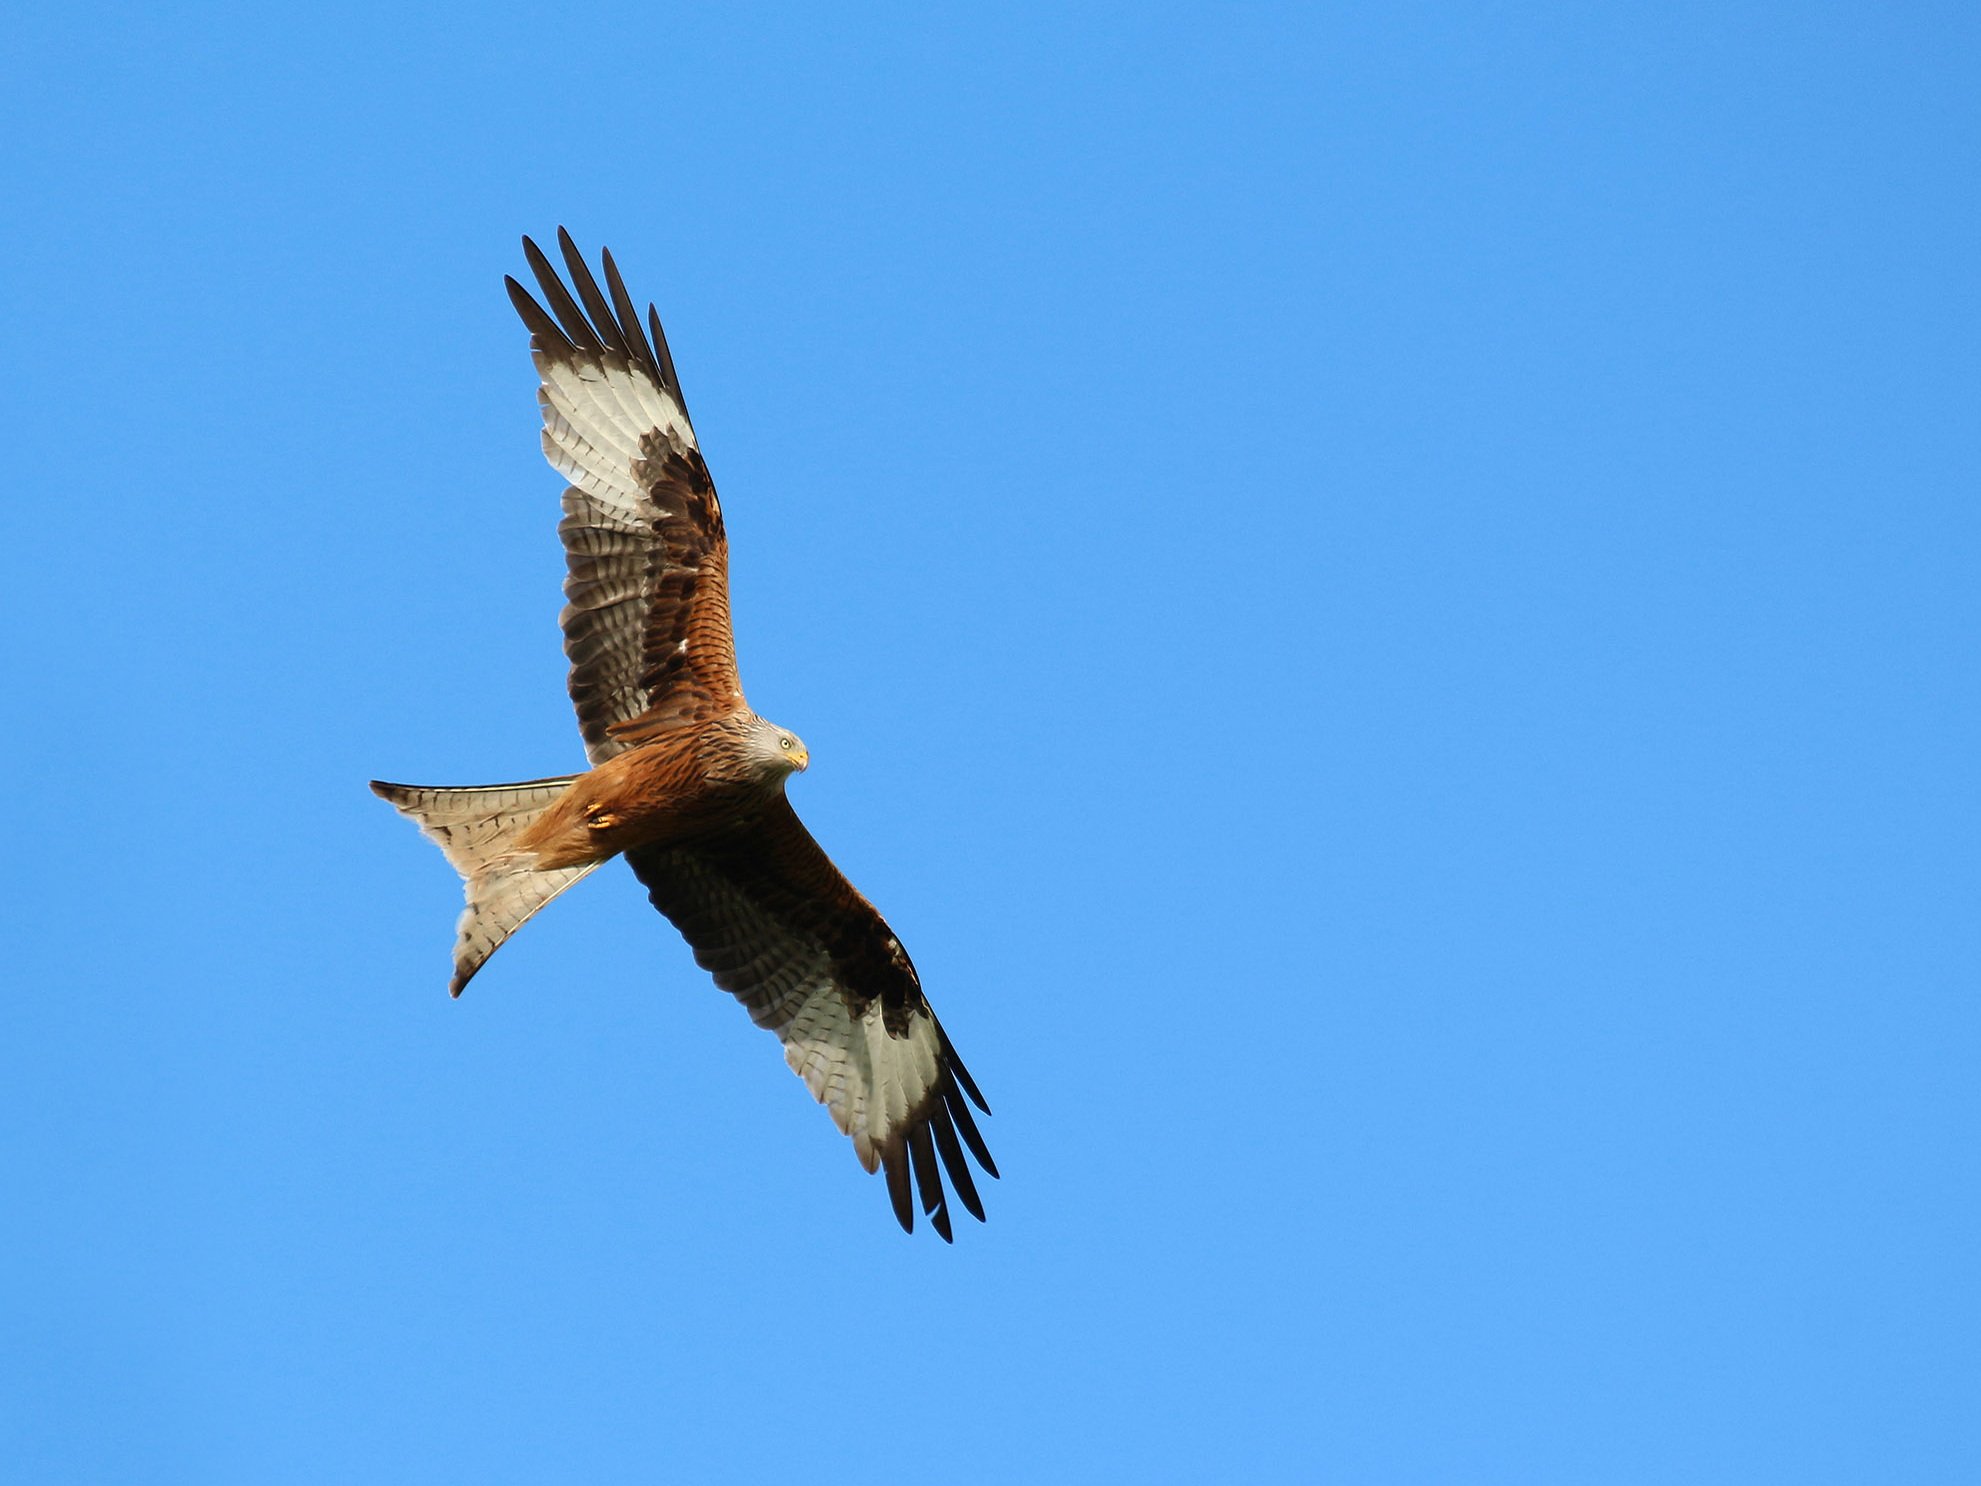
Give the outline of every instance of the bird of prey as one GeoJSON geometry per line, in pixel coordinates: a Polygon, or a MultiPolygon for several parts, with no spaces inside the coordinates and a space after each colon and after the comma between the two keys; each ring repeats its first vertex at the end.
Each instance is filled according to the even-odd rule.
{"type": "Polygon", "coordinates": [[[901,1228],[913,1232],[916,1201],[945,1242],[953,1237],[944,1173],[963,1207],[981,1221],[984,1213],[965,1151],[991,1176],[998,1174],[969,1108],[989,1109],[932,1011],[908,954],[878,912],[836,868],[790,807],[784,786],[809,760],[798,736],[758,715],[745,700],[733,654],[724,523],[657,313],[650,304],[644,329],[609,251],[602,255],[603,292],[567,232],[558,231],[569,287],[534,241],[522,243],[544,302],[509,277],[507,293],[530,333],[547,461],[569,481],[559,528],[568,567],[561,621],[572,697],[591,769],[583,774],[480,787],[424,787],[373,781],[371,789],[421,826],[466,881],[450,990],[456,997],[491,954],[538,910],[610,858],[621,855],[718,984],[782,1041],[787,1062],[828,1109],[868,1173],[881,1168],[901,1228]]]}

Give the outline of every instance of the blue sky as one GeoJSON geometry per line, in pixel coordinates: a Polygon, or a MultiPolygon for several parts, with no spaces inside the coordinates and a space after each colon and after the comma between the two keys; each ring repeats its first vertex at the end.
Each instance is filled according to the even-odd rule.
{"type": "Polygon", "coordinates": [[[1976,15],[1959,6],[634,7],[111,8],[32,6],[0,63],[14,443],[0,533],[12,796],[0,1061],[0,1450],[35,1482],[702,1481],[1957,1482],[1980,1470],[1975,1120],[1981,327],[1976,15]],[[739,651],[753,702],[810,743],[798,809],[900,932],[995,1111],[989,1225],[911,1240],[780,1058],[613,867],[546,912],[451,1004],[452,874],[363,781],[489,782],[578,767],[558,644],[557,480],[537,456],[532,372],[500,279],[562,222],[660,305],[730,524],[739,651]]]}

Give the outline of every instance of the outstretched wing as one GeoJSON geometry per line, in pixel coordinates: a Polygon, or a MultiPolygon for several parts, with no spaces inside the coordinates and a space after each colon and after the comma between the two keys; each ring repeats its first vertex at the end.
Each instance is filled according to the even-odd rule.
{"type": "Polygon", "coordinates": [[[852,1141],[865,1170],[884,1169],[893,1209],[904,1230],[914,1230],[914,1188],[933,1227],[949,1241],[952,1229],[943,1173],[965,1209],[980,1220],[985,1216],[963,1149],[991,1176],[998,1175],[968,1105],[989,1110],[924,998],[913,965],[877,910],[842,876],[781,796],[772,807],[729,831],[685,847],[635,849],[626,856],[657,908],[675,924],[720,987],[739,998],[757,1024],[778,1033],[789,1063],[852,1141]]]}
{"type": "Polygon", "coordinates": [[[743,706],[729,615],[726,538],[717,495],[702,459],[656,311],[648,307],[649,342],[609,251],[601,255],[607,291],[602,292],[567,232],[559,229],[559,242],[576,298],[540,249],[526,236],[523,248],[549,308],[509,277],[509,295],[528,329],[539,375],[544,451],[551,465],[569,479],[559,531],[567,554],[566,606],[561,617],[570,671],[569,687],[589,757],[595,765],[663,728],[722,715],[743,706]]]}

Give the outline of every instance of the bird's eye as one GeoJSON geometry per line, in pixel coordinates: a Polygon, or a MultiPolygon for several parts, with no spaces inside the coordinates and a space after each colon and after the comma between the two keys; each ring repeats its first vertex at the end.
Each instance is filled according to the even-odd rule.
{"type": "Polygon", "coordinates": [[[780,747],[784,750],[788,751],[793,747],[793,742],[791,738],[787,736],[780,739],[780,747]]]}

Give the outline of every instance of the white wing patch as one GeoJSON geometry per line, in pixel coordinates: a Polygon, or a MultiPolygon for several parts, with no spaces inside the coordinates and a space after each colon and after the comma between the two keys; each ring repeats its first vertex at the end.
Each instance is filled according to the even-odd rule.
{"type": "Polygon", "coordinates": [[[648,530],[657,515],[638,476],[643,439],[658,432],[683,452],[698,447],[683,408],[642,371],[626,366],[616,353],[560,351],[533,354],[540,378],[539,403],[544,417],[543,449],[551,465],[597,502],[602,516],[618,530],[648,530]]]}
{"type": "Polygon", "coordinates": [[[659,434],[683,451],[695,448],[695,433],[679,403],[657,387],[647,373],[623,365],[615,354],[582,353],[554,355],[534,353],[540,384],[536,402],[543,408],[543,453],[557,472],[600,502],[607,516],[626,531],[649,528],[657,514],[638,476],[641,445],[652,434],[659,434]]]}
{"type": "Polygon", "coordinates": [[[870,1173],[878,1168],[881,1144],[906,1121],[911,1110],[925,1101],[939,1077],[939,1052],[933,1024],[926,1016],[914,1018],[907,1038],[892,1038],[885,1029],[880,1002],[870,1002],[856,1021],[840,988],[827,976],[809,980],[801,997],[781,1000],[771,1018],[750,1007],[754,1020],[780,1035],[787,1063],[831,1114],[840,1131],[851,1138],[862,1166],[870,1173]]]}

